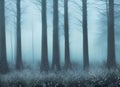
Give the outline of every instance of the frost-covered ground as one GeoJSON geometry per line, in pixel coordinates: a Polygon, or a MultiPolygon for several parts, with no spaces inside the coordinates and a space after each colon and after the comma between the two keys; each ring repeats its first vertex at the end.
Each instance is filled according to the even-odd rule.
{"type": "Polygon", "coordinates": [[[76,69],[74,70],[61,71],[57,72],[53,72],[51,71],[47,73],[43,72],[39,72],[38,70],[26,70],[28,69],[19,72],[15,71],[9,72],[8,74],[4,75],[0,75],[0,87],[120,87],[120,70],[118,69],[109,71],[103,68],[98,68],[100,69],[94,68],[87,73],[81,70],[76,69]]]}

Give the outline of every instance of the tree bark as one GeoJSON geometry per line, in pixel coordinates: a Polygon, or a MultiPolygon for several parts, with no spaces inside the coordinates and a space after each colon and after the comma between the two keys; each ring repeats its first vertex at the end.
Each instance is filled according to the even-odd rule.
{"type": "Polygon", "coordinates": [[[65,68],[67,69],[71,67],[70,57],[70,53],[69,40],[69,23],[68,10],[68,0],[64,0],[64,25],[65,39],[65,68]]]}
{"type": "Polygon", "coordinates": [[[9,70],[8,71],[8,66],[6,54],[6,41],[5,28],[5,1],[4,0],[0,0],[0,73],[2,73],[3,74],[8,72],[9,70]]]}
{"type": "Polygon", "coordinates": [[[17,8],[17,50],[16,54],[17,52],[16,57],[16,68],[17,70],[21,70],[23,67],[22,58],[22,54],[21,41],[21,0],[17,0],[17,4],[16,2],[17,8]]]}
{"type": "Polygon", "coordinates": [[[87,22],[87,0],[82,0],[83,10],[83,25],[82,23],[83,27],[83,66],[84,70],[88,70],[89,68],[89,58],[88,45],[88,35],[87,22]]]}
{"type": "Polygon", "coordinates": [[[43,71],[47,71],[49,69],[48,56],[48,51],[47,38],[47,23],[46,10],[46,0],[42,0],[42,48],[41,53],[42,51],[41,58],[41,70],[43,71]]]}
{"type": "Polygon", "coordinates": [[[58,20],[58,0],[53,0],[53,11],[54,9],[53,16],[53,54],[52,65],[52,69],[55,70],[60,70],[60,60],[59,47],[59,34],[58,36],[59,32],[58,34],[59,30],[58,23],[59,25],[58,20]]]}
{"type": "Polygon", "coordinates": [[[107,60],[107,64],[108,68],[115,68],[116,67],[115,54],[115,41],[114,28],[114,0],[109,0],[109,7],[108,11],[109,9],[108,18],[108,49],[107,60]]]}

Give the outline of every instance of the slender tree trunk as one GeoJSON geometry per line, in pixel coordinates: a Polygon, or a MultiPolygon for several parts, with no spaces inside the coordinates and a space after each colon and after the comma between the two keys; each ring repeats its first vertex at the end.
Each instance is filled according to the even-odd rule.
{"type": "Polygon", "coordinates": [[[6,41],[5,28],[5,1],[4,0],[0,0],[0,73],[4,73],[3,74],[8,72],[8,66],[6,54],[6,41]]]}
{"type": "Polygon", "coordinates": [[[60,60],[59,47],[59,40],[58,33],[59,35],[58,31],[59,33],[58,20],[58,0],[53,0],[53,11],[54,9],[53,16],[53,54],[52,65],[52,69],[55,70],[60,70],[60,60]]]}
{"type": "Polygon", "coordinates": [[[12,31],[10,36],[11,46],[11,62],[12,64],[14,60],[14,56],[12,55],[14,55],[13,48],[13,42],[12,31]]]}
{"type": "Polygon", "coordinates": [[[33,60],[32,59],[33,66],[34,68],[34,34],[33,23],[33,19],[32,21],[32,25],[31,23],[32,27],[32,58],[33,60]]]}
{"type": "Polygon", "coordinates": [[[67,69],[71,67],[70,57],[70,53],[69,42],[69,23],[68,10],[68,0],[64,0],[64,25],[65,39],[65,68],[67,69]]]}
{"type": "Polygon", "coordinates": [[[48,51],[47,38],[47,23],[46,10],[46,0],[42,0],[42,48],[41,53],[42,51],[41,62],[41,70],[43,71],[47,71],[49,69],[48,58],[48,51]]]}
{"type": "Polygon", "coordinates": [[[88,72],[89,66],[89,59],[88,46],[88,35],[87,31],[88,33],[87,28],[87,0],[82,0],[83,10],[83,67],[85,71],[87,70],[88,72]]]}
{"type": "Polygon", "coordinates": [[[107,64],[108,68],[115,68],[116,67],[115,54],[115,41],[114,28],[114,0],[109,0],[109,8],[108,21],[108,51],[107,60],[107,64]]]}
{"type": "Polygon", "coordinates": [[[21,70],[23,68],[22,59],[22,55],[21,42],[21,0],[17,0],[17,5],[16,3],[17,7],[17,49],[16,62],[16,68],[17,70],[21,70]]]}

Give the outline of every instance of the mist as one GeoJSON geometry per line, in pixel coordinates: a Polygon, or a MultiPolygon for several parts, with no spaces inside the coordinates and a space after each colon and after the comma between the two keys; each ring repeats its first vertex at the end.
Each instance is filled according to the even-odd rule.
{"type": "MultiPolygon", "coordinates": [[[[41,60],[41,30],[42,26],[41,21],[41,7],[38,2],[38,6],[35,2],[37,1],[26,0],[28,1],[23,0],[21,1],[22,17],[22,28],[21,32],[22,40],[22,59],[24,63],[24,64],[28,64],[30,66],[34,66],[34,64],[39,64],[41,60]],[[33,33],[33,37],[32,39],[32,35],[33,33]],[[34,55],[34,59],[33,57],[34,55]]],[[[89,47],[89,56],[90,64],[97,63],[101,63],[101,64],[107,60],[107,32],[102,36],[101,36],[104,40],[104,41],[99,37],[101,34],[101,28],[107,27],[104,25],[103,27],[102,25],[100,22],[100,21],[102,17],[101,13],[97,10],[99,9],[96,7],[100,5],[94,4],[92,4],[97,2],[94,0],[89,0],[88,3],[88,35],[89,41],[88,39],[89,47]]],[[[70,0],[69,3],[69,28],[70,28],[69,32],[70,38],[69,36],[70,42],[70,57],[72,62],[75,62],[81,65],[84,65],[82,64],[83,58],[83,40],[82,27],[82,23],[79,21],[82,21],[82,14],[80,10],[81,8],[81,2],[80,4],[76,4],[77,2],[77,0],[73,1],[74,0],[70,0]]],[[[7,59],[10,63],[11,64],[15,65],[16,47],[16,37],[15,12],[15,1],[11,1],[12,6],[6,5],[6,17],[7,15],[6,22],[6,34],[7,54],[7,59]]],[[[52,51],[53,45],[52,47],[53,42],[52,33],[53,35],[52,14],[53,10],[52,7],[53,3],[52,0],[50,1],[46,1],[48,2],[47,5],[47,24],[48,44],[48,56],[50,64],[52,63],[52,51]]],[[[61,65],[63,65],[64,61],[64,36],[64,23],[63,21],[64,19],[63,14],[64,16],[64,11],[63,4],[62,0],[59,3],[59,35],[60,57],[61,65]]],[[[119,60],[119,53],[116,49],[116,59],[119,60]]],[[[103,9],[102,5],[98,8],[103,9]]],[[[8,1],[6,0],[6,2],[10,2],[8,1]]],[[[118,37],[119,36],[115,37],[118,38],[118,37]]]]}

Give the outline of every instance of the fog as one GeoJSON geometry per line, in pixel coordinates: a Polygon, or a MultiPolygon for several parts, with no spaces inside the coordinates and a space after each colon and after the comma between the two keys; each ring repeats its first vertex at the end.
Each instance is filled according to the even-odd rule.
{"type": "MultiPolygon", "coordinates": [[[[23,63],[27,65],[28,66],[32,66],[37,65],[40,63],[41,59],[41,6],[38,2],[36,5],[36,1],[30,0],[22,0],[21,8],[22,10],[22,33],[22,57],[23,63]]],[[[89,0],[88,3],[88,24],[89,52],[90,64],[96,64],[94,63],[100,64],[106,62],[107,56],[107,33],[106,31],[107,29],[102,20],[106,20],[100,12],[98,8],[103,9],[105,9],[105,6],[100,5],[99,3],[97,4],[96,0],[89,0]]],[[[69,0],[69,25],[70,31],[69,29],[70,41],[70,56],[71,60],[73,63],[75,62],[81,65],[82,65],[83,59],[83,44],[82,27],[81,20],[82,22],[81,4],[80,0],[69,0]]],[[[16,55],[15,56],[16,50],[16,28],[15,21],[16,23],[16,18],[15,11],[16,13],[15,4],[15,0],[11,1],[7,0],[5,1],[10,3],[10,5],[6,3],[6,28],[7,54],[7,58],[10,64],[15,65],[16,55]]],[[[53,10],[52,5],[53,4],[52,0],[47,0],[47,20],[48,26],[47,24],[48,44],[48,48],[49,60],[50,64],[52,61],[52,50],[53,46],[52,45],[53,41],[52,37],[53,31],[53,23],[52,25],[53,19],[52,14],[53,10]]],[[[60,51],[60,55],[61,65],[63,65],[64,61],[64,26],[63,28],[64,23],[63,21],[64,19],[63,14],[64,16],[63,1],[64,0],[59,0],[59,31],[60,51]]],[[[120,47],[118,38],[120,34],[116,34],[116,58],[118,63],[119,61],[119,49],[117,49],[118,48],[120,47]]],[[[117,27],[116,30],[117,32],[117,27]]]]}

